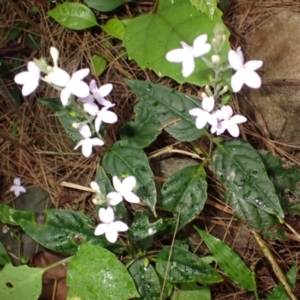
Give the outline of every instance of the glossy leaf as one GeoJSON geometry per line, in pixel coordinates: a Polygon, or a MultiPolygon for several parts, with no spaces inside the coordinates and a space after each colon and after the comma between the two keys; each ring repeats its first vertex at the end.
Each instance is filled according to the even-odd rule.
{"type": "Polygon", "coordinates": [[[134,191],[147,206],[155,213],[156,195],[156,191],[155,184],[153,178],[153,174],[148,161],[147,157],[140,147],[134,143],[129,141],[124,140],[120,140],[113,145],[105,154],[103,158],[103,166],[108,173],[112,176],[117,176],[121,178],[129,176],[135,176],[137,183],[134,191]]]}
{"type": "Polygon", "coordinates": [[[55,8],[47,12],[47,15],[53,18],[57,22],[61,25],[67,28],[74,30],[80,30],[89,28],[98,25],[96,18],[92,11],[85,5],[78,3],[70,2],[66,2],[61,4],[55,8]]]}
{"type": "Polygon", "coordinates": [[[1,299],[37,299],[41,293],[42,287],[42,276],[45,269],[35,268],[30,268],[26,265],[18,267],[15,267],[8,263],[0,272],[0,281],[1,299]]]}
{"type": "Polygon", "coordinates": [[[100,56],[96,55],[93,55],[92,60],[91,71],[93,75],[97,76],[101,75],[103,71],[104,71],[107,64],[106,60],[100,56]]]}
{"type": "Polygon", "coordinates": [[[5,265],[11,263],[10,257],[9,256],[4,246],[1,242],[0,240],[0,265],[5,265]]]}
{"type": "Polygon", "coordinates": [[[79,121],[77,117],[70,114],[67,108],[62,106],[60,99],[56,98],[38,98],[38,102],[39,102],[47,107],[53,111],[58,118],[60,122],[63,126],[66,132],[74,142],[78,142],[83,139],[82,138],[81,134],[79,133],[78,129],[73,128],[72,125],[75,121],[75,123],[79,121]]]}
{"type": "Polygon", "coordinates": [[[84,0],[84,1],[89,7],[102,12],[108,12],[113,10],[126,2],[131,2],[131,0],[84,0]]]}
{"type": "Polygon", "coordinates": [[[122,132],[122,138],[134,141],[135,142],[142,147],[148,146],[155,139],[162,129],[164,129],[176,139],[182,141],[192,141],[198,138],[204,134],[204,130],[197,129],[195,125],[195,118],[188,113],[190,109],[201,106],[199,100],[194,98],[189,97],[168,87],[162,85],[154,84],[144,81],[132,80],[128,80],[127,83],[137,96],[140,102],[136,107],[135,111],[137,114],[135,121],[127,123],[122,132]]]}
{"type": "Polygon", "coordinates": [[[196,227],[194,227],[200,235],[211,252],[213,256],[222,270],[226,273],[229,278],[239,286],[244,289],[251,291],[255,291],[255,283],[253,280],[253,275],[251,271],[237,254],[229,247],[225,243],[211,235],[201,230],[196,227]]]}
{"type": "MultiPolygon", "coordinates": [[[[194,71],[188,78],[184,78],[181,72],[182,67],[182,63],[172,63],[166,60],[166,54],[173,49],[181,48],[180,42],[183,41],[192,46],[194,39],[203,34],[207,34],[209,44],[213,37],[213,30],[216,24],[223,24],[222,17],[222,13],[218,10],[215,11],[213,20],[203,13],[199,11],[186,0],[177,0],[173,1],[167,0],[160,0],[157,12],[136,17],[127,25],[123,43],[127,50],[129,58],[134,59],[142,69],[153,69],[158,76],[168,76],[180,83],[189,82],[201,86],[208,84],[208,76],[214,76],[213,71],[206,66],[200,58],[195,60],[196,66],[194,71]]],[[[227,57],[230,46],[227,40],[221,52],[221,62],[227,63],[227,57]]],[[[227,70],[223,75],[223,83],[229,85],[231,71],[227,70]]],[[[227,38],[229,37],[229,31],[224,27],[224,33],[227,38]]],[[[211,50],[206,56],[209,58],[215,53],[211,50]]]]}
{"type": "Polygon", "coordinates": [[[143,300],[147,300],[160,299],[161,289],[161,285],[157,273],[149,262],[146,266],[144,259],[139,259],[132,264],[129,269],[129,272],[134,280],[139,293],[143,300]]]}
{"type": "Polygon", "coordinates": [[[215,173],[219,180],[223,183],[230,193],[235,194],[235,197],[239,198],[241,202],[247,202],[257,207],[258,209],[274,215],[280,218],[284,218],[284,214],[272,183],[268,177],[264,165],[254,148],[249,144],[240,140],[231,140],[223,144],[219,144],[215,150],[212,157],[212,166],[215,173]]]}
{"type": "Polygon", "coordinates": [[[118,19],[115,18],[111,19],[104,25],[99,26],[108,34],[118,39],[123,40],[123,39],[125,32],[125,25],[118,19]]]}
{"type": "Polygon", "coordinates": [[[190,0],[191,4],[197,8],[197,10],[199,10],[206,14],[209,18],[213,20],[214,14],[217,9],[217,3],[220,1],[218,0],[190,0]]]}
{"type": "Polygon", "coordinates": [[[222,277],[208,264],[207,264],[201,260],[195,255],[188,251],[182,248],[173,247],[170,262],[169,259],[169,255],[171,248],[169,245],[159,252],[156,261],[156,268],[158,273],[164,278],[173,283],[198,282],[202,284],[210,284],[217,283],[223,281],[222,277]],[[170,270],[167,272],[165,271],[170,270]]]}
{"type": "Polygon", "coordinates": [[[202,166],[189,166],[172,174],[164,184],[161,190],[161,194],[160,205],[165,209],[173,211],[175,221],[179,218],[179,228],[181,228],[199,215],[203,208],[207,197],[207,186],[205,170],[202,166]]]}
{"type": "Polygon", "coordinates": [[[134,283],[126,268],[113,253],[103,248],[88,244],[83,244],[73,258],[70,260],[67,277],[67,284],[70,288],[68,295],[68,299],[98,299],[121,300],[125,300],[139,296],[134,283]]]}
{"type": "Polygon", "coordinates": [[[278,156],[274,156],[270,153],[262,150],[257,152],[258,153],[264,164],[268,175],[274,186],[277,195],[281,203],[286,210],[291,213],[298,212],[293,210],[295,204],[299,204],[300,196],[299,181],[300,183],[300,170],[295,166],[287,166],[287,163],[278,156]],[[287,191],[293,194],[293,195],[297,200],[292,201],[287,195],[287,191]]]}
{"type": "Polygon", "coordinates": [[[0,221],[3,222],[8,219],[11,219],[14,224],[21,226],[24,231],[38,243],[47,248],[56,252],[60,252],[70,254],[74,254],[82,244],[87,243],[94,244],[103,247],[107,246],[109,244],[103,236],[98,237],[94,236],[94,224],[89,218],[82,213],[69,210],[49,209],[45,210],[44,213],[36,216],[34,212],[9,209],[9,215],[7,215],[7,205],[0,205],[0,221]]]}
{"type": "Polygon", "coordinates": [[[171,300],[211,300],[211,296],[209,288],[205,286],[200,286],[195,283],[185,283],[179,285],[172,295],[171,300]]]}
{"type": "Polygon", "coordinates": [[[135,240],[136,241],[144,239],[155,234],[160,231],[163,231],[172,226],[174,224],[170,222],[169,223],[167,219],[159,219],[156,221],[152,223],[149,222],[149,218],[147,214],[145,213],[136,212],[134,218],[133,222],[128,233],[131,239],[135,240]]]}
{"type": "MultiPolygon", "coordinates": [[[[267,300],[288,300],[290,299],[286,293],[281,283],[280,283],[273,289],[271,293],[267,298],[267,300]]],[[[295,288],[296,286],[297,274],[297,266],[295,263],[286,275],[288,283],[290,284],[292,288],[295,288]]]]}

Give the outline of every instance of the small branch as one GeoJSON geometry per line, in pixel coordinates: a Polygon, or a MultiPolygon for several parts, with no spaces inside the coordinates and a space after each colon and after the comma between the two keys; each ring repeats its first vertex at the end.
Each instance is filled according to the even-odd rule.
{"type": "Polygon", "coordinates": [[[285,276],[279,266],[276,260],[268,247],[258,233],[251,229],[251,233],[255,241],[263,255],[264,255],[271,265],[272,268],[277,277],[282,284],[284,289],[288,296],[291,300],[297,300],[297,298],[294,294],[291,287],[287,281],[285,276]]]}
{"type": "Polygon", "coordinates": [[[83,186],[76,184],[63,181],[63,182],[60,183],[61,186],[70,188],[79,190],[89,192],[95,193],[95,191],[91,188],[83,186]]]}

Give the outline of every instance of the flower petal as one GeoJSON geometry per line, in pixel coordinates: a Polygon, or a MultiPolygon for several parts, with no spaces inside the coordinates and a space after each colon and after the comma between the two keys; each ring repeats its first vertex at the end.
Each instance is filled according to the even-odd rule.
{"type": "Polygon", "coordinates": [[[82,153],[85,157],[89,157],[91,155],[92,151],[92,144],[91,139],[86,139],[82,141],[82,153]]]}
{"type": "Polygon", "coordinates": [[[30,73],[27,71],[25,71],[20,73],[16,75],[15,74],[14,80],[17,84],[24,85],[28,80],[28,76],[30,76],[30,73]]]}
{"type": "Polygon", "coordinates": [[[176,49],[169,51],[166,55],[166,59],[170,62],[176,62],[178,63],[183,62],[185,54],[186,54],[186,51],[183,49],[176,49]]]}
{"type": "Polygon", "coordinates": [[[105,234],[106,238],[109,242],[114,243],[117,241],[118,237],[118,233],[116,229],[110,224],[111,225],[107,227],[105,234]]]}
{"type": "Polygon", "coordinates": [[[21,184],[21,179],[19,178],[14,178],[14,185],[20,186],[21,184]]]}
{"type": "Polygon", "coordinates": [[[207,43],[205,44],[204,44],[200,47],[202,48],[194,48],[194,56],[195,58],[198,57],[202,56],[207,53],[211,50],[211,45],[207,43]]]}
{"type": "Polygon", "coordinates": [[[103,146],[104,144],[104,143],[101,139],[97,138],[94,138],[90,139],[90,140],[93,146],[103,146]]]}
{"type": "Polygon", "coordinates": [[[109,204],[112,206],[118,205],[121,201],[122,203],[123,197],[117,192],[111,192],[106,195],[108,196],[106,196],[109,201],[109,204]]]}
{"type": "Polygon", "coordinates": [[[97,85],[95,80],[94,79],[90,81],[89,88],[91,93],[93,93],[97,91],[98,89],[97,85]]]}
{"type": "Polygon", "coordinates": [[[203,110],[199,108],[194,108],[190,110],[189,109],[189,114],[193,116],[197,116],[202,113],[200,112],[203,111],[203,110]]]}
{"type": "Polygon", "coordinates": [[[91,115],[94,116],[99,112],[99,107],[94,103],[88,102],[89,103],[85,103],[83,106],[85,111],[91,115]]]}
{"type": "Polygon", "coordinates": [[[90,183],[90,186],[94,191],[99,193],[100,192],[100,188],[97,182],[93,181],[90,183]]]}
{"type": "Polygon", "coordinates": [[[78,97],[83,98],[88,96],[90,92],[89,89],[88,85],[85,82],[81,81],[71,81],[70,86],[71,93],[78,97]]]}
{"type": "Polygon", "coordinates": [[[61,90],[60,98],[63,106],[66,106],[68,103],[68,101],[71,95],[71,90],[69,86],[66,86],[65,88],[61,90]]]}
{"type": "Polygon", "coordinates": [[[250,60],[252,61],[247,61],[249,62],[245,63],[245,67],[248,69],[253,71],[256,70],[262,66],[263,62],[264,61],[258,60],[250,60]]]}
{"type": "Polygon", "coordinates": [[[247,118],[241,115],[235,115],[230,119],[233,123],[238,124],[240,124],[246,122],[247,120],[247,118]]]}
{"type": "Polygon", "coordinates": [[[22,94],[23,96],[27,96],[33,92],[34,91],[35,91],[39,84],[39,81],[38,81],[34,79],[28,78],[28,81],[23,85],[22,90],[22,94]]]}
{"type": "Polygon", "coordinates": [[[244,64],[244,56],[242,52],[241,47],[239,46],[236,51],[237,54],[242,64],[244,64]]]}
{"type": "Polygon", "coordinates": [[[234,124],[234,125],[227,127],[227,131],[229,132],[231,136],[236,137],[238,137],[240,132],[239,129],[238,125],[234,124]]]}
{"type": "Polygon", "coordinates": [[[132,191],[134,188],[136,184],[136,178],[133,176],[129,176],[125,178],[122,182],[122,192],[125,191],[132,191]]]}
{"type": "Polygon", "coordinates": [[[72,75],[71,80],[72,82],[76,82],[80,81],[89,74],[90,71],[89,68],[84,68],[86,69],[82,69],[77,71],[72,75]]]}
{"type": "Polygon", "coordinates": [[[88,138],[91,137],[91,133],[90,129],[88,125],[83,125],[79,127],[79,132],[84,138],[88,138]]]}
{"type": "Polygon", "coordinates": [[[102,121],[109,124],[113,124],[113,123],[117,122],[118,118],[118,117],[114,112],[106,110],[107,108],[106,109],[102,109],[100,112],[102,121]]]}
{"type": "Polygon", "coordinates": [[[139,203],[140,201],[139,197],[132,192],[126,191],[124,191],[123,194],[124,199],[128,202],[133,203],[139,203]]]}
{"type": "Polygon", "coordinates": [[[113,181],[113,185],[116,191],[120,193],[120,192],[122,189],[122,184],[118,177],[117,176],[113,176],[112,181],[113,181]]]}
{"type": "Polygon", "coordinates": [[[239,92],[241,89],[244,83],[244,79],[242,75],[242,71],[241,73],[240,70],[236,72],[231,78],[231,85],[234,92],[239,92]]]}
{"type": "Polygon", "coordinates": [[[95,128],[96,132],[99,132],[102,121],[101,116],[98,112],[96,119],[95,117],[95,128]]]}
{"type": "Polygon", "coordinates": [[[207,43],[206,42],[208,37],[207,34],[204,34],[199,36],[194,40],[193,45],[193,47],[194,57],[198,57],[203,55],[209,52],[211,48],[211,45],[207,43]]]}
{"type": "Polygon", "coordinates": [[[232,110],[231,106],[227,105],[223,105],[225,106],[222,106],[220,110],[222,114],[223,119],[226,120],[230,119],[233,114],[233,110],[232,110]]]}
{"type": "Polygon", "coordinates": [[[59,86],[63,87],[67,86],[67,85],[70,81],[70,76],[67,72],[60,68],[54,66],[53,69],[54,70],[47,75],[51,82],[56,85],[59,86]]]}
{"type": "Polygon", "coordinates": [[[98,236],[104,234],[107,230],[108,224],[104,223],[100,223],[102,224],[98,224],[96,228],[95,227],[94,235],[98,236]]]}
{"type": "Polygon", "coordinates": [[[201,115],[200,115],[196,118],[196,122],[195,124],[198,129],[200,129],[204,128],[208,121],[209,117],[210,114],[208,112],[204,111],[202,111],[201,115]]]}
{"type": "Polygon", "coordinates": [[[234,70],[238,70],[242,67],[243,63],[240,58],[238,54],[233,50],[229,50],[228,57],[228,58],[230,65],[234,70]]]}
{"type": "Polygon", "coordinates": [[[182,75],[185,77],[187,77],[191,75],[194,70],[195,66],[194,57],[188,53],[187,54],[184,58],[184,59],[182,63],[182,75]]]}
{"type": "Polygon", "coordinates": [[[246,71],[248,72],[244,72],[245,76],[244,77],[244,82],[248,87],[255,88],[259,88],[261,85],[261,79],[257,73],[253,71],[249,70],[246,71]]]}
{"type": "Polygon", "coordinates": [[[114,221],[114,212],[112,208],[110,207],[105,208],[107,209],[103,208],[100,208],[98,213],[99,217],[100,220],[104,223],[110,223],[114,221]]]}
{"type": "Polygon", "coordinates": [[[74,150],[76,150],[83,145],[83,144],[85,140],[81,140],[79,143],[78,142],[74,148],[74,150]]]}
{"type": "Polygon", "coordinates": [[[214,107],[215,101],[213,96],[209,97],[207,97],[203,98],[202,103],[202,107],[205,111],[210,112],[212,111],[214,107]]]}
{"type": "Polygon", "coordinates": [[[127,224],[122,221],[116,221],[112,223],[111,226],[114,227],[115,230],[119,232],[124,232],[128,230],[129,228],[127,224]]]}
{"type": "Polygon", "coordinates": [[[109,83],[104,85],[103,85],[98,89],[97,93],[99,93],[102,97],[106,97],[111,92],[113,88],[113,85],[109,83]]]}

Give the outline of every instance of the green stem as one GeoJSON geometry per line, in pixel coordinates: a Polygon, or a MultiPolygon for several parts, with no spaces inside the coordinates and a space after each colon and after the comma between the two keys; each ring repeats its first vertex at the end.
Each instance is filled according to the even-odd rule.
{"type": "Polygon", "coordinates": [[[159,0],[155,0],[155,2],[154,2],[152,7],[151,10],[151,14],[154,14],[157,10],[159,4],[159,0]]]}
{"type": "Polygon", "coordinates": [[[74,256],[69,256],[71,257],[66,258],[51,265],[44,268],[45,271],[47,271],[58,266],[62,264],[66,264],[65,263],[70,261],[74,256]]]}

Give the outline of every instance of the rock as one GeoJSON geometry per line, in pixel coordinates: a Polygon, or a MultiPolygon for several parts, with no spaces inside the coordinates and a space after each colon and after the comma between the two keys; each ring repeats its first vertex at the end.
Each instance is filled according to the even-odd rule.
{"type": "Polygon", "coordinates": [[[300,14],[289,10],[285,10],[273,15],[262,24],[256,28],[244,47],[249,58],[254,59],[263,60],[263,66],[261,70],[262,78],[270,84],[276,80],[281,81],[275,86],[263,86],[259,89],[255,90],[249,89],[249,104],[248,109],[254,105],[257,111],[255,113],[258,120],[257,114],[261,114],[265,121],[272,138],[273,139],[284,143],[293,144],[300,144],[300,135],[298,129],[300,117],[300,32],[297,28],[299,27],[300,19],[300,14]],[[299,80],[299,86],[288,86],[286,82],[280,82],[286,79],[299,80]]]}

